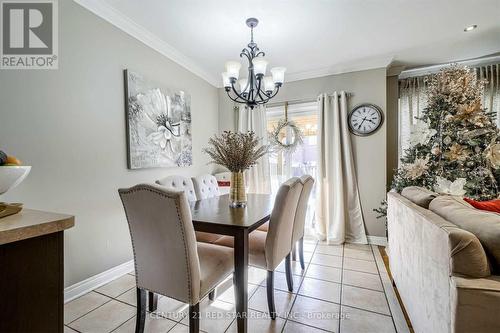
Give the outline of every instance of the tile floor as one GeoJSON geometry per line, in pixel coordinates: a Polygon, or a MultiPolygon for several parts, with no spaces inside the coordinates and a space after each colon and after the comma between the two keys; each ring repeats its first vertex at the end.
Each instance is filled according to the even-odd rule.
{"type": "MultiPolygon", "coordinates": [[[[376,246],[347,244],[343,246],[326,245],[314,240],[305,240],[305,249],[306,269],[302,271],[298,262],[293,262],[294,282],[294,293],[287,292],[283,263],[277,269],[275,284],[275,299],[278,317],[274,322],[268,318],[265,282],[266,271],[254,268],[249,268],[249,332],[298,332],[340,332],[344,333],[407,332],[398,302],[393,300],[394,294],[378,250],[376,246]]],[[[65,305],[65,333],[76,332],[134,332],[135,324],[135,276],[130,273],[70,302],[65,305]]],[[[233,319],[234,307],[234,296],[230,278],[219,287],[217,299],[213,302],[205,298],[201,304],[201,330],[207,332],[236,332],[236,323],[233,319]]],[[[187,305],[166,297],[160,297],[157,312],[147,314],[146,332],[188,332],[186,312],[187,305]]]]}

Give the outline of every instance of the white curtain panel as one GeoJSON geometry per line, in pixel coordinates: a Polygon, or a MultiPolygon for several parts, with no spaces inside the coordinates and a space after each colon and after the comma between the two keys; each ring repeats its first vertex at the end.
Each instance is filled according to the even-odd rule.
{"type": "MultiPolygon", "coordinates": [[[[252,110],[245,106],[240,106],[238,112],[238,126],[237,131],[245,133],[248,131],[253,131],[262,140],[262,144],[267,145],[268,143],[266,110],[265,106],[257,106],[252,110]]],[[[271,182],[269,158],[266,153],[255,165],[245,172],[245,179],[247,183],[248,193],[258,193],[271,194],[271,182]]]]}
{"type": "Polygon", "coordinates": [[[330,95],[323,94],[319,96],[318,105],[319,116],[318,121],[318,156],[322,157],[318,160],[317,198],[316,231],[321,238],[332,244],[341,244],[345,242],[367,244],[367,240],[361,207],[350,137],[347,122],[347,104],[346,95],[344,91],[330,95]]]}

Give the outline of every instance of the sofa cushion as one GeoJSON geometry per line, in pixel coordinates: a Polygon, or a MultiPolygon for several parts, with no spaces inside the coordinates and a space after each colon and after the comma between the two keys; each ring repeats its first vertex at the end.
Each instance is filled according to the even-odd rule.
{"type": "Polygon", "coordinates": [[[450,249],[450,264],[453,275],[460,275],[477,278],[489,277],[491,274],[489,263],[485,251],[478,238],[470,232],[456,227],[449,227],[443,226],[442,229],[445,229],[448,233],[450,249]]]}
{"type": "Polygon", "coordinates": [[[472,233],[477,237],[483,246],[485,251],[489,257],[494,271],[496,272],[500,271],[500,215],[495,213],[478,210],[473,208],[462,200],[451,196],[439,196],[432,201],[429,206],[430,210],[459,227],[472,233]]]}
{"type": "Polygon", "coordinates": [[[414,203],[419,206],[428,209],[431,201],[438,196],[438,194],[422,187],[413,186],[409,186],[402,190],[401,195],[414,203]]]}

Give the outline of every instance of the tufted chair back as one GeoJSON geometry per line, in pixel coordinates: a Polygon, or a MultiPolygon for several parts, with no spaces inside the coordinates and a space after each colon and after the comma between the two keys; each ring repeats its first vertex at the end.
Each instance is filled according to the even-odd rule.
{"type": "Polygon", "coordinates": [[[266,239],[265,248],[265,255],[268,270],[273,271],[292,250],[292,236],[294,219],[299,199],[303,186],[298,177],[293,177],[281,185],[276,195],[274,206],[271,215],[269,223],[269,228],[266,239]]]}
{"type": "Polygon", "coordinates": [[[292,244],[295,244],[298,240],[304,236],[304,231],[306,216],[310,195],[314,184],[314,180],[312,176],[308,175],[304,175],[299,179],[303,186],[299,199],[297,209],[295,216],[293,230],[292,244]]]}
{"type": "Polygon", "coordinates": [[[193,177],[192,179],[194,186],[195,192],[198,200],[210,198],[219,196],[220,194],[218,185],[217,180],[214,175],[206,174],[201,176],[193,177]]]}
{"type": "Polygon", "coordinates": [[[136,273],[137,287],[141,288],[191,304],[198,303],[200,296],[200,267],[196,239],[187,198],[183,191],[172,191],[156,185],[141,184],[125,189],[118,189],[125,211],[132,241],[136,273]]]}
{"type": "Polygon", "coordinates": [[[196,201],[197,199],[194,188],[192,180],[189,178],[177,175],[172,175],[158,180],[157,179],[156,183],[165,187],[168,189],[176,191],[183,190],[185,191],[188,201],[196,201]]]}

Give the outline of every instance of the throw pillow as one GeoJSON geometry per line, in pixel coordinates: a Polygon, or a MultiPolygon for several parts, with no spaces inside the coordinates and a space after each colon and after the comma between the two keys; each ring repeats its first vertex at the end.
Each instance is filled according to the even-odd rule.
{"type": "Polygon", "coordinates": [[[472,199],[466,198],[464,198],[464,200],[475,208],[482,210],[500,213],[500,199],[497,199],[485,201],[477,201],[472,199]]]}

